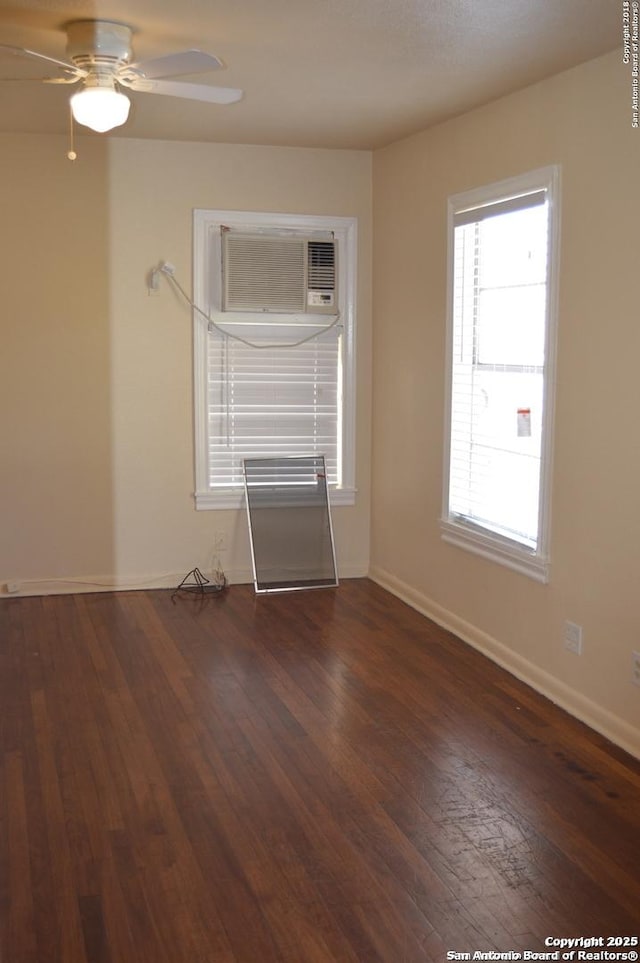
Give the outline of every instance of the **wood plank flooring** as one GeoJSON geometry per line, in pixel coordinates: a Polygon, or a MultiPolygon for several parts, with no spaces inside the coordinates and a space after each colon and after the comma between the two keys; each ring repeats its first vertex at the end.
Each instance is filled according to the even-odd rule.
{"type": "Polygon", "coordinates": [[[640,917],[640,765],[452,636],[367,580],[352,580],[334,589],[256,598],[250,586],[233,586],[223,595],[204,598],[161,591],[13,599],[0,604],[1,793],[0,798],[0,903],[2,960],[8,963],[413,963],[478,951],[550,952],[544,938],[638,936],[640,917]]]}

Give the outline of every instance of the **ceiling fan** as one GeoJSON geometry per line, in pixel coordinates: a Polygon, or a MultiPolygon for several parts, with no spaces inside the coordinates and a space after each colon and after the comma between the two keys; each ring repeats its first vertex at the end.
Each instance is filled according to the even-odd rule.
{"type": "Polygon", "coordinates": [[[125,123],[129,114],[130,100],[119,88],[221,104],[230,104],[241,99],[243,92],[239,89],[173,81],[166,78],[215,70],[223,66],[218,57],[193,49],[132,63],[131,27],[116,22],[96,20],[78,20],[65,25],[69,63],[28,49],[0,44],[0,55],[6,54],[33,59],[57,67],[57,76],[42,78],[43,84],[83,84],[70,100],[73,117],[80,124],[100,132],[105,132],[125,123]]]}

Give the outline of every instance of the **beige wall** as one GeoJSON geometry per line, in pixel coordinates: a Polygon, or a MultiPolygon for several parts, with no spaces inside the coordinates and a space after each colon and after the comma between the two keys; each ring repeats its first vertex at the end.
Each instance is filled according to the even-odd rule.
{"type": "Polygon", "coordinates": [[[631,128],[631,77],[613,53],[378,152],[374,157],[374,382],[372,575],[640,755],[640,688],[631,685],[631,651],[640,649],[640,445],[637,425],[640,316],[637,283],[640,247],[640,133],[631,128]],[[441,541],[438,521],[441,511],[446,293],[446,208],[448,195],[557,162],[562,168],[560,304],[555,448],[553,479],[551,581],[544,586],[441,541]],[[562,649],[565,618],[584,626],[584,654],[578,658],[562,649]]]}
{"type": "Polygon", "coordinates": [[[66,159],[67,143],[57,139],[7,135],[0,137],[0,226],[2,273],[0,309],[0,580],[113,572],[115,545],[111,450],[113,425],[112,420],[109,265],[110,211],[108,193],[108,157],[97,140],[87,143],[82,162],[74,166],[66,159]]]}
{"type": "Polygon", "coordinates": [[[66,160],[66,140],[52,136],[4,135],[0,141],[0,180],[3,244],[0,492],[3,518],[0,552],[0,583],[19,580],[24,591],[62,591],[83,587],[76,579],[108,584],[170,583],[193,567],[210,568],[215,532],[226,535],[227,550],[220,560],[233,579],[249,578],[250,562],[245,512],[194,511],[191,314],[164,282],[158,297],[148,297],[146,274],[160,259],[173,262],[185,287],[191,288],[192,209],[213,208],[357,216],[359,229],[357,444],[357,506],[334,509],[334,526],[341,574],[366,574],[369,554],[371,342],[371,155],[365,152],[306,150],[81,137],[75,164],[66,160]]]}

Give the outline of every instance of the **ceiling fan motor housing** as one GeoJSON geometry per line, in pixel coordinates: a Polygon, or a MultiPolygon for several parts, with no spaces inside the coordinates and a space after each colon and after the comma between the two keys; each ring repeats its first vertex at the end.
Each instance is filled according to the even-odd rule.
{"type": "Polygon", "coordinates": [[[91,20],[73,21],[66,25],[67,39],[67,52],[73,62],[79,66],[85,66],[102,63],[127,64],[131,56],[131,42],[132,32],[130,27],[115,22],[91,20]]]}

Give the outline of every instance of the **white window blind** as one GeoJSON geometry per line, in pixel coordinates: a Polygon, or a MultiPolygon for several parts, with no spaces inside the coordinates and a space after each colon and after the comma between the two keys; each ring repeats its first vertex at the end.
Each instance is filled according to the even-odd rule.
{"type": "MultiPolygon", "coordinates": [[[[211,489],[237,488],[243,484],[243,459],[253,457],[304,455],[324,455],[328,484],[337,485],[341,477],[342,363],[342,328],[338,325],[295,347],[290,346],[310,333],[310,324],[263,325],[233,325],[233,332],[254,344],[263,344],[271,347],[253,347],[211,329],[208,336],[208,373],[207,402],[209,446],[208,467],[211,489]]],[[[322,325],[313,326],[319,331],[327,325],[324,319],[322,325]]]]}
{"type": "Polygon", "coordinates": [[[502,540],[506,555],[542,556],[546,513],[545,459],[549,451],[550,420],[547,416],[550,330],[550,197],[548,189],[536,188],[471,206],[461,206],[452,213],[452,265],[451,280],[449,445],[445,521],[467,531],[476,550],[481,544],[482,533],[489,535],[493,545],[502,540]]]}

